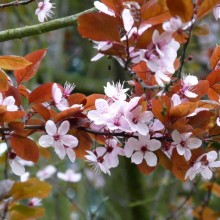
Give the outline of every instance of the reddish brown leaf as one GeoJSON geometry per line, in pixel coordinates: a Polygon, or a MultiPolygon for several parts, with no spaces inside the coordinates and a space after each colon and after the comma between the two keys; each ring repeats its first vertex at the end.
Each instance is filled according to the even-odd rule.
{"type": "Polygon", "coordinates": [[[19,85],[18,87],[18,91],[20,94],[21,95],[27,98],[29,97],[29,92],[27,88],[23,85],[19,85]]]}
{"type": "Polygon", "coordinates": [[[11,138],[11,146],[12,148],[18,156],[25,160],[31,161],[35,163],[38,161],[39,155],[39,151],[37,146],[35,142],[28,138],[23,137],[16,135],[12,135],[11,138]]]}
{"type": "Polygon", "coordinates": [[[44,105],[40,104],[37,104],[31,107],[46,121],[50,119],[50,113],[48,109],[48,107],[47,109],[44,105]]]}
{"type": "Polygon", "coordinates": [[[198,10],[197,14],[198,18],[200,18],[204,16],[210,12],[216,5],[218,3],[220,3],[220,1],[218,0],[201,0],[199,1],[198,2],[198,10]]]}
{"type": "Polygon", "coordinates": [[[23,130],[24,128],[24,123],[22,122],[10,122],[9,124],[8,122],[8,127],[12,130],[23,130]]]}
{"type": "Polygon", "coordinates": [[[216,46],[214,50],[210,59],[210,66],[212,70],[216,69],[214,68],[219,69],[215,67],[219,67],[220,65],[219,60],[220,62],[220,46],[218,46],[220,45],[216,46]]]}
{"type": "Polygon", "coordinates": [[[5,72],[1,69],[0,70],[0,91],[3,92],[8,90],[8,86],[9,82],[8,84],[8,78],[5,72]]]}
{"type": "Polygon", "coordinates": [[[88,96],[86,100],[87,100],[86,103],[86,105],[85,105],[83,110],[86,111],[93,109],[95,109],[95,103],[96,99],[100,99],[99,98],[103,99],[104,97],[104,95],[100,94],[93,94],[89,96],[88,96]]]}
{"type": "Polygon", "coordinates": [[[156,165],[155,167],[151,167],[147,165],[146,161],[143,161],[141,164],[137,165],[138,168],[140,172],[146,175],[148,175],[153,172],[156,168],[156,165]]]}
{"type": "Polygon", "coordinates": [[[158,163],[164,167],[165,168],[169,170],[173,169],[172,168],[172,164],[170,160],[165,154],[163,151],[159,150],[158,150],[154,153],[157,155],[158,159],[158,163]]]}
{"type": "Polygon", "coordinates": [[[25,114],[23,111],[18,111],[8,112],[8,111],[1,114],[0,115],[0,122],[12,122],[22,118],[25,114]]]}
{"type": "Polygon", "coordinates": [[[46,83],[38,87],[30,93],[29,98],[28,97],[29,104],[33,103],[38,104],[36,103],[41,103],[48,102],[52,100],[52,87],[53,83],[51,81],[50,83],[46,83]]]}
{"type": "Polygon", "coordinates": [[[46,55],[47,49],[41,49],[43,50],[38,50],[31,53],[25,56],[25,59],[31,62],[32,64],[22,69],[16,70],[14,73],[18,85],[22,82],[26,82],[28,81],[35,75],[39,68],[41,62],[44,56],[46,55]]]}
{"type": "Polygon", "coordinates": [[[212,71],[207,77],[206,79],[209,81],[209,85],[211,86],[215,84],[220,82],[220,69],[219,69],[212,71]]]}
{"type": "Polygon", "coordinates": [[[213,100],[217,102],[219,101],[220,88],[220,84],[216,84],[212,86],[208,89],[208,93],[207,93],[209,98],[212,100],[213,100]]]}
{"type": "Polygon", "coordinates": [[[155,117],[160,120],[164,125],[165,123],[165,122],[167,118],[168,116],[169,118],[169,110],[171,106],[171,104],[170,99],[166,96],[162,96],[160,97],[154,98],[152,101],[152,111],[155,117]]]}
{"type": "Polygon", "coordinates": [[[76,107],[74,108],[70,108],[61,112],[54,117],[54,122],[56,123],[60,121],[62,121],[69,118],[76,116],[76,114],[78,114],[81,110],[81,108],[80,107],[76,107]]]}
{"type": "Polygon", "coordinates": [[[172,107],[170,109],[169,114],[170,112],[170,117],[175,118],[179,118],[184,117],[190,114],[195,111],[195,110],[198,106],[198,103],[196,102],[185,102],[187,103],[183,103],[179,105],[172,107]]]}
{"type": "Polygon", "coordinates": [[[70,106],[71,106],[75,104],[83,104],[83,106],[86,102],[86,96],[83,94],[79,93],[75,93],[71,95],[68,97],[68,100],[70,106]]]}
{"type": "Polygon", "coordinates": [[[19,69],[24,68],[32,63],[30,62],[23,57],[15,56],[0,56],[0,68],[8,70],[15,70],[19,69]]]}
{"type": "Polygon", "coordinates": [[[74,147],[75,154],[76,152],[76,157],[79,158],[85,159],[85,157],[86,153],[87,155],[86,150],[90,150],[92,145],[92,140],[88,134],[86,133],[88,132],[76,130],[72,129],[71,132],[71,134],[75,135],[79,142],[78,146],[75,149],[74,147]]]}
{"type": "Polygon", "coordinates": [[[209,87],[209,82],[206,80],[199,80],[198,84],[193,88],[192,92],[196,93],[198,96],[195,98],[191,98],[188,100],[193,101],[199,101],[203,96],[207,94],[209,87]]]}
{"type": "Polygon", "coordinates": [[[191,20],[192,18],[194,9],[192,0],[181,0],[175,1],[171,0],[167,0],[167,5],[170,11],[171,15],[175,16],[179,16],[184,22],[187,22],[191,20]]]}
{"type": "Polygon", "coordinates": [[[183,156],[181,156],[177,153],[176,149],[174,149],[172,155],[171,159],[172,161],[172,171],[175,176],[182,181],[186,181],[185,176],[186,171],[190,168],[189,163],[185,160],[183,156]]]}
{"type": "Polygon", "coordinates": [[[79,32],[83,37],[98,41],[120,42],[119,27],[117,20],[115,18],[102,13],[88,13],[81,15],[78,19],[78,30],[79,32]]]}

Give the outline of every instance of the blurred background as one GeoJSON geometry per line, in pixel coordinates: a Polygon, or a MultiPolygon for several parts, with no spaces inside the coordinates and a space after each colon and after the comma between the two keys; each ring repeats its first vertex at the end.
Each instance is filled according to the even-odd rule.
{"type": "MultiPolygon", "coordinates": [[[[75,164],[71,164],[67,159],[63,161],[59,160],[53,152],[46,152],[37,165],[25,168],[30,172],[31,177],[35,176],[36,172],[42,169],[49,164],[53,164],[56,168],[58,172],[64,172],[69,168],[81,174],[81,178],[74,183],[61,180],[55,174],[46,180],[53,185],[53,190],[49,198],[45,199],[42,203],[45,208],[45,215],[41,220],[79,220],[83,219],[100,220],[119,220],[124,219],[129,220],[133,219],[140,220],[145,219],[149,220],[180,219],[193,219],[191,212],[195,204],[200,202],[204,197],[204,191],[195,187],[200,180],[196,180],[196,183],[181,183],[169,172],[160,167],[154,172],[148,176],[145,176],[139,172],[137,168],[124,158],[121,158],[119,167],[111,170],[111,176],[95,173],[88,164],[79,159],[75,164]],[[184,201],[194,192],[194,203],[190,200],[184,201]],[[183,202],[184,206],[176,213],[172,214],[183,202]]],[[[47,54],[43,61],[39,71],[35,78],[32,79],[27,86],[32,89],[45,82],[55,82],[63,84],[67,81],[77,84],[74,91],[83,93],[87,95],[94,93],[103,93],[103,87],[107,82],[128,79],[122,67],[115,61],[109,58],[103,58],[97,62],[90,62],[91,58],[96,55],[97,51],[93,47],[93,43],[81,38],[77,31],[77,25],[55,31],[42,35],[0,43],[0,55],[11,55],[11,54],[23,56],[36,50],[44,48],[48,48],[47,54]]],[[[187,54],[187,63],[184,68],[185,73],[191,73],[203,78],[209,73],[209,57],[212,50],[219,41],[219,23],[214,21],[213,17],[207,17],[204,21],[204,25],[209,26],[210,32],[209,36],[194,36],[190,44],[189,50],[187,54]]],[[[0,11],[0,29],[3,30],[31,25],[38,23],[37,17],[34,12],[38,5],[34,2],[25,6],[7,8],[0,11]]],[[[54,12],[53,19],[75,14],[89,8],[93,7],[93,0],[53,0],[54,6],[54,12]]],[[[215,198],[210,202],[213,207],[219,206],[215,198]]],[[[12,173],[10,179],[17,179],[12,173]]],[[[1,4],[10,1],[0,1],[1,4]]],[[[3,148],[0,144],[0,153],[3,148]]],[[[3,166],[1,166],[1,172],[3,173],[3,166]]]]}

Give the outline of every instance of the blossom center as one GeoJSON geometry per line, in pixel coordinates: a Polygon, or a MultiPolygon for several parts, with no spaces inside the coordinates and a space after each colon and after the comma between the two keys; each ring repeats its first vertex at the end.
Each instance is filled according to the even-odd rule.
{"type": "Polygon", "coordinates": [[[147,151],[147,146],[142,146],[141,148],[141,152],[144,153],[147,151]]]}
{"type": "Polygon", "coordinates": [[[102,156],[97,158],[97,162],[102,163],[104,162],[104,160],[102,156]]]}
{"type": "Polygon", "coordinates": [[[56,134],[58,135],[54,135],[53,137],[55,141],[58,141],[60,139],[60,135],[56,134]]]}

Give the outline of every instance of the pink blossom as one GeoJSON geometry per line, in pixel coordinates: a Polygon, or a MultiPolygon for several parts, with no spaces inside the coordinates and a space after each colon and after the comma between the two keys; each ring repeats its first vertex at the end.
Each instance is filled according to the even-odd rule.
{"type": "Polygon", "coordinates": [[[93,151],[85,151],[89,154],[85,156],[88,161],[93,167],[94,171],[98,173],[101,171],[110,175],[110,169],[109,171],[110,166],[107,161],[104,157],[106,152],[106,149],[102,147],[98,147],[93,151]]]}
{"type": "Polygon", "coordinates": [[[5,106],[7,111],[17,111],[18,109],[18,108],[15,104],[15,100],[13,96],[9,96],[5,98],[3,98],[3,95],[0,91],[0,105],[5,106]]]}
{"type": "Polygon", "coordinates": [[[171,17],[169,21],[164,22],[162,27],[163,27],[164,30],[168,32],[174,32],[182,28],[183,23],[182,22],[181,18],[177,16],[178,17],[171,17]]]}
{"type": "Polygon", "coordinates": [[[78,182],[80,181],[82,177],[81,173],[77,173],[75,172],[71,169],[67,169],[66,172],[62,173],[63,172],[58,172],[57,175],[58,178],[67,182],[78,182]]]}
{"type": "Polygon", "coordinates": [[[49,119],[46,123],[45,127],[47,134],[40,137],[39,142],[39,144],[43,147],[48,147],[53,146],[55,150],[55,151],[60,158],[60,159],[64,159],[65,155],[67,154],[70,160],[73,162],[75,161],[75,153],[72,148],[76,147],[78,145],[78,141],[77,138],[72,135],[68,135],[67,133],[68,133],[70,127],[70,123],[67,121],[63,121],[59,127],[57,128],[54,122],[50,120],[49,119]]]}
{"type": "Polygon", "coordinates": [[[25,169],[23,165],[20,162],[21,159],[12,151],[10,151],[8,155],[9,161],[9,163],[11,167],[13,173],[19,176],[23,175],[25,173],[25,169]]]}
{"type": "Polygon", "coordinates": [[[106,116],[106,121],[105,121],[107,128],[111,131],[115,131],[122,132],[120,131],[128,132],[132,132],[130,125],[128,121],[124,115],[124,112],[127,107],[128,103],[124,101],[117,101],[110,105],[110,108],[108,113],[106,116]]]}
{"type": "Polygon", "coordinates": [[[99,52],[99,53],[90,60],[92,61],[96,61],[100,59],[104,56],[106,56],[102,53],[100,52],[104,51],[105,51],[109,49],[113,46],[113,43],[108,41],[102,41],[100,42],[95,42],[96,45],[93,47],[96,48],[99,52]]]}
{"type": "Polygon", "coordinates": [[[197,159],[187,171],[185,175],[185,179],[189,178],[190,180],[194,179],[196,175],[200,173],[204,179],[211,179],[213,174],[212,173],[212,172],[215,168],[220,167],[220,161],[214,161],[217,159],[218,155],[215,151],[211,151],[209,152],[204,154],[197,158],[197,159]]]}
{"type": "Polygon", "coordinates": [[[198,95],[197,94],[192,92],[192,91],[195,85],[196,86],[198,83],[198,78],[195,76],[187,75],[189,76],[184,76],[183,79],[181,86],[182,86],[181,91],[181,93],[185,95],[186,97],[191,98],[196,98],[198,95]]]}
{"type": "Polygon", "coordinates": [[[55,173],[57,169],[52,165],[49,165],[47,166],[43,169],[38,171],[36,174],[36,175],[40,180],[44,180],[49,178],[55,173]]]}
{"type": "MultiPolygon", "coordinates": [[[[67,100],[68,97],[71,93],[75,87],[75,85],[68,82],[66,82],[62,91],[55,82],[52,87],[52,96],[54,101],[57,108],[61,111],[71,108],[67,100]]],[[[74,107],[78,107],[76,106],[71,106],[74,107]]]]}
{"type": "Polygon", "coordinates": [[[114,11],[109,8],[104,4],[98,1],[95,1],[94,4],[95,7],[100,11],[106,14],[111,16],[115,16],[115,15],[114,11]]]}
{"type": "Polygon", "coordinates": [[[140,97],[135,97],[130,100],[130,101],[124,112],[125,117],[128,121],[132,132],[137,132],[142,135],[146,135],[149,131],[148,127],[147,125],[153,117],[153,113],[149,111],[142,111],[142,106],[138,104],[140,97]]]}
{"type": "Polygon", "coordinates": [[[51,18],[53,13],[52,10],[52,8],[54,8],[52,3],[50,3],[50,0],[44,0],[44,2],[40,2],[38,3],[38,7],[35,11],[35,13],[38,17],[39,22],[44,22],[45,18],[47,21],[47,17],[50,17],[51,18]]]}
{"type": "Polygon", "coordinates": [[[131,161],[136,164],[140,164],[144,160],[146,161],[147,165],[153,167],[157,165],[157,157],[155,153],[152,153],[157,150],[161,147],[161,142],[158,140],[154,139],[150,139],[150,135],[149,134],[145,136],[139,135],[138,139],[132,137],[128,139],[128,140],[125,144],[125,149],[124,147],[126,157],[131,157],[131,161]]]}
{"type": "Polygon", "coordinates": [[[42,205],[41,201],[43,201],[39,198],[34,197],[34,198],[29,199],[28,204],[28,206],[32,206],[30,207],[37,206],[41,206],[42,205]]]}
{"type": "Polygon", "coordinates": [[[109,168],[113,168],[118,166],[119,162],[118,155],[124,156],[125,155],[124,153],[124,149],[120,147],[118,147],[118,141],[115,139],[107,139],[105,142],[105,146],[103,147],[106,151],[104,158],[104,160],[106,160],[109,166],[109,168]]]}
{"type": "Polygon", "coordinates": [[[218,4],[213,10],[213,14],[216,20],[218,20],[220,17],[220,4],[218,4]]]}
{"type": "Polygon", "coordinates": [[[107,101],[103,99],[96,99],[95,104],[96,110],[92,110],[88,112],[87,117],[94,122],[95,125],[101,125],[105,123],[107,117],[108,117],[107,115],[109,111],[110,107],[107,101]]]}
{"type": "Polygon", "coordinates": [[[164,86],[164,82],[169,82],[170,80],[170,76],[175,72],[174,63],[175,60],[177,56],[177,51],[180,45],[179,43],[172,38],[172,34],[168,32],[164,32],[160,35],[158,31],[156,29],[153,34],[152,41],[154,43],[152,43],[148,46],[146,50],[140,50],[140,58],[146,62],[148,67],[151,71],[155,73],[155,78],[157,82],[160,86],[164,86]]]}
{"type": "Polygon", "coordinates": [[[184,155],[184,156],[187,161],[191,158],[192,152],[191,154],[191,150],[198,148],[202,145],[202,141],[200,139],[196,138],[193,138],[189,137],[193,134],[191,132],[185,133],[180,134],[179,131],[175,130],[172,133],[172,138],[174,142],[173,141],[171,147],[176,147],[177,151],[179,155],[184,155]]]}
{"type": "Polygon", "coordinates": [[[106,87],[104,87],[104,89],[106,96],[107,96],[114,101],[121,100],[123,101],[126,100],[127,97],[126,93],[129,89],[128,88],[124,89],[123,86],[124,88],[124,83],[120,84],[122,83],[119,82],[115,84],[113,82],[112,85],[108,82],[106,87]]]}

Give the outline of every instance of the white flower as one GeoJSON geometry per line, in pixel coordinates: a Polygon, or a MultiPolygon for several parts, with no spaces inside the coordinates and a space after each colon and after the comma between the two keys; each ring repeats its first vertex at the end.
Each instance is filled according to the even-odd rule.
{"type": "Polygon", "coordinates": [[[190,138],[191,134],[192,134],[191,132],[185,133],[180,134],[179,131],[175,130],[172,133],[172,138],[174,142],[172,142],[172,146],[176,148],[179,155],[184,155],[185,159],[188,161],[191,157],[191,150],[194,149],[198,148],[202,145],[202,141],[200,139],[196,138],[190,138]]]}
{"type": "Polygon", "coordinates": [[[189,76],[184,76],[183,78],[181,91],[183,95],[184,94],[186,97],[191,98],[196,98],[198,95],[197,94],[192,92],[193,91],[189,91],[192,90],[198,83],[198,78],[196,76],[188,75],[189,76]]]}
{"type": "Polygon", "coordinates": [[[7,111],[17,111],[18,109],[18,108],[15,104],[15,100],[13,96],[9,96],[5,98],[3,98],[3,95],[0,91],[0,105],[5,106],[7,111]]]}
{"type": "Polygon", "coordinates": [[[26,172],[20,176],[20,180],[21,182],[25,182],[29,179],[30,173],[28,172],[26,172]]]}
{"type": "Polygon", "coordinates": [[[115,15],[114,11],[110,9],[104,4],[98,1],[95,1],[94,4],[95,7],[100,11],[106,14],[111,16],[115,16],[115,15]]]}
{"type": "Polygon", "coordinates": [[[45,18],[47,21],[47,17],[50,17],[51,18],[53,13],[52,10],[52,8],[54,8],[52,3],[50,3],[50,0],[44,0],[44,2],[40,2],[38,3],[38,7],[35,11],[35,13],[38,17],[39,22],[44,22],[45,18]]]}
{"type": "Polygon", "coordinates": [[[55,173],[57,169],[52,165],[49,165],[47,166],[43,169],[38,171],[36,174],[36,175],[40,180],[44,180],[49,178],[55,173]]]}
{"type": "Polygon", "coordinates": [[[92,165],[95,172],[99,173],[101,169],[101,171],[110,175],[110,169],[109,171],[110,166],[107,161],[104,157],[106,152],[106,149],[102,147],[98,147],[93,151],[85,151],[90,155],[87,155],[85,156],[89,163],[92,165]]]}
{"type": "Polygon", "coordinates": [[[67,182],[78,182],[80,181],[82,177],[81,173],[76,173],[71,169],[67,169],[65,173],[59,172],[58,171],[57,176],[60,180],[61,179],[67,182]]]}
{"type": "Polygon", "coordinates": [[[182,23],[182,19],[181,21],[180,17],[176,16],[178,17],[170,17],[172,18],[168,21],[164,22],[162,26],[165,31],[170,32],[174,32],[180,29],[181,29],[183,24],[182,23]]]}
{"type": "Polygon", "coordinates": [[[9,163],[11,167],[13,173],[19,176],[23,175],[25,173],[25,169],[23,165],[19,162],[20,160],[20,159],[14,152],[10,151],[8,155],[9,159],[9,163]]]}
{"type": "Polygon", "coordinates": [[[42,205],[41,201],[43,201],[39,198],[36,197],[29,199],[28,204],[28,206],[32,206],[30,207],[37,206],[41,206],[42,205]]]}
{"type": "Polygon", "coordinates": [[[189,178],[190,180],[194,179],[196,175],[200,173],[204,179],[211,179],[213,174],[212,173],[212,172],[215,168],[220,167],[220,161],[214,161],[217,159],[218,155],[215,151],[211,151],[209,152],[204,154],[197,158],[197,159],[187,171],[185,175],[185,179],[189,178]]]}
{"type": "Polygon", "coordinates": [[[124,147],[126,157],[131,157],[131,161],[136,164],[138,164],[142,163],[143,160],[145,160],[148,166],[153,167],[157,165],[157,156],[152,152],[158,150],[161,146],[161,142],[158,140],[154,139],[150,139],[150,135],[149,134],[145,136],[139,135],[138,139],[132,137],[128,139],[128,140],[125,144],[125,149],[124,147]]]}
{"type": "Polygon", "coordinates": [[[120,100],[124,101],[125,100],[127,96],[126,93],[129,89],[128,88],[124,89],[123,86],[124,88],[124,83],[121,84],[120,82],[116,83],[117,84],[112,83],[112,85],[108,82],[106,87],[104,87],[105,94],[114,101],[120,100]]]}
{"type": "Polygon", "coordinates": [[[63,121],[59,127],[60,128],[57,128],[54,122],[50,120],[49,119],[46,123],[45,127],[47,134],[40,137],[39,142],[39,144],[43,147],[48,147],[53,146],[55,150],[55,151],[60,158],[60,159],[64,159],[65,155],[67,154],[69,158],[72,162],[74,162],[76,157],[74,152],[72,148],[76,147],[78,145],[78,141],[77,138],[72,135],[68,135],[67,133],[68,133],[70,127],[70,123],[67,121],[63,121]]]}
{"type": "Polygon", "coordinates": [[[72,84],[68,82],[66,82],[63,89],[62,89],[55,83],[53,84],[52,89],[52,96],[56,106],[59,109],[57,110],[63,111],[70,108],[76,107],[80,107],[80,105],[76,105],[76,104],[72,106],[69,106],[69,102],[67,100],[68,97],[71,93],[75,87],[75,84],[72,84]]]}
{"type": "Polygon", "coordinates": [[[220,4],[218,4],[213,10],[213,14],[216,20],[218,20],[220,17],[220,4]]]}
{"type": "Polygon", "coordinates": [[[149,131],[149,129],[146,123],[149,123],[150,121],[153,117],[153,113],[149,111],[142,111],[142,106],[138,104],[140,97],[133,97],[128,104],[127,108],[125,108],[124,114],[126,119],[128,120],[132,132],[137,132],[142,135],[146,135],[149,131]]]}

